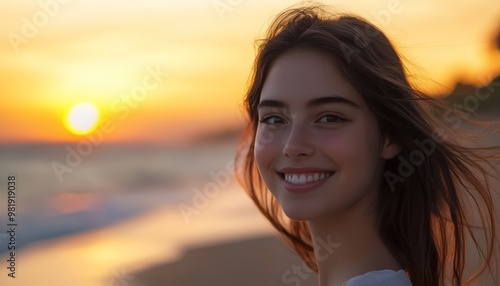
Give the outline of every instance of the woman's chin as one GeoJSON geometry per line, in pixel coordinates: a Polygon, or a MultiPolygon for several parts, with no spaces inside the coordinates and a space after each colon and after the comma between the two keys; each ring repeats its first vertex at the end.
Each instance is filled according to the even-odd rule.
{"type": "Polygon", "coordinates": [[[307,221],[312,219],[318,215],[318,214],[313,211],[307,210],[302,207],[303,208],[288,208],[284,207],[283,210],[286,216],[290,219],[300,221],[307,221]]]}

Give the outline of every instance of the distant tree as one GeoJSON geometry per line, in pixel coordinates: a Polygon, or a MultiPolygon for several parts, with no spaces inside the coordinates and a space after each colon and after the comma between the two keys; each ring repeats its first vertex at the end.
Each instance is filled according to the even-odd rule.
{"type": "MultiPolygon", "coordinates": [[[[484,86],[476,86],[460,82],[456,82],[454,89],[446,96],[446,100],[457,108],[461,108],[466,104],[472,104],[475,97],[478,102],[478,106],[473,110],[479,113],[492,113],[500,116],[500,75],[497,75],[492,81],[484,86]],[[477,95],[482,95],[484,99],[479,100],[477,95]]],[[[500,28],[493,44],[495,45],[496,49],[500,51],[500,28]]]]}

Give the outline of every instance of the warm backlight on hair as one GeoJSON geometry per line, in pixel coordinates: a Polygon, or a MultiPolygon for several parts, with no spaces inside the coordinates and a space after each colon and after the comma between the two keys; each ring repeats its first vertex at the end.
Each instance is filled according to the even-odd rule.
{"type": "Polygon", "coordinates": [[[79,103],[73,106],[67,114],[65,120],[65,125],[68,130],[73,133],[79,135],[83,135],[87,134],[91,132],[96,128],[99,118],[99,112],[96,106],[90,103],[84,102],[83,103],[79,103]]]}

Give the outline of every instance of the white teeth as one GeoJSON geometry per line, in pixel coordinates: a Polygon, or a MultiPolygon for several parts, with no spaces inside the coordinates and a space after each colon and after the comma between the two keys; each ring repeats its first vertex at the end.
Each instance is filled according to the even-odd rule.
{"type": "Polygon", "coordinates": [[[306,177],[303,173],[301,176],[300,174],[299,180],[299,184],[303,184],[307,182],[306,177]]]}
{"type": "Polygon", "coordinates": [[[326,173],[322,172],[324,173],[315,173],[301,174],[297,174],[285,173],[284,175],[285,181],[286,181],[293,184],[303,184],[315,181],[322,180],[329,177],[331,173],[326,173]]]}

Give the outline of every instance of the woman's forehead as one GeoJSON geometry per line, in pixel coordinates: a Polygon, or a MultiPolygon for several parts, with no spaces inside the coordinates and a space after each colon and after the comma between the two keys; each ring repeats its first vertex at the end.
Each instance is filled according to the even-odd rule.
{"type": "Polygon", "coordinates": [[[359,106],[365,105],[362,97],[352,84],[341,73],[332,57],[320,52],[312,50],[298,51],[293,50],[285,53],[277,58],[273,63],[264,82],[260,97],[260,101],[265,100],[273,100],[305,102],[309,101],[313,98],[335,96],[343,97],[355,103],[359,106]]]}

